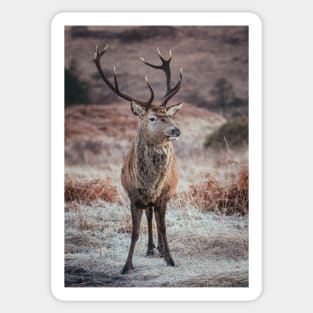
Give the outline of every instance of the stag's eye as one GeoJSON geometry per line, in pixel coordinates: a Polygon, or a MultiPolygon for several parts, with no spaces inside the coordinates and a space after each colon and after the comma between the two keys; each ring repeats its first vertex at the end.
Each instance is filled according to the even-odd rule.
{"type": "Polygon", "coordinates": [[[155,117],[151,117],[148,119],[152,122],[156,120],[156,118],[155,117]]]}

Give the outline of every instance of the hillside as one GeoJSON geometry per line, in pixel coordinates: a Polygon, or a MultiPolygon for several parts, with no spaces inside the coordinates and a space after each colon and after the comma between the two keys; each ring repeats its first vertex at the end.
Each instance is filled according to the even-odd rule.
{"type": "Polygon", "coordinates": [[[112,79],[113,66],[116,65],[121,90],[143,99],[148,96],[143,77],[147,75],[159,99],[163,95],[165,86],[163,74],[159,71],[151,69],[140,62],[139,57],[143,57],[153,63],[159,64],[156,48],[159,48],[166,58],[170,48],[173,54],[172,68],[173,80],[177,79],[180,67],[184,70],[183,87],[177,99],[198,106],[206,107],[219,113],[218,100],[213,91],[215,85],[220,79],[224,79],[230,84],[232,91],[228,106],[230,112],[247,113],[248,107],[248,31],[246,27],[131,27],[67,27],[65,33],[65,67],[70,68],[73,64],[79,76],[89,87],[89,103],[96,104],[109,104],[116,101],[117,97],[104,85],[92,61],[96,45],[102,47],[109,42],[110,48],[103,58],[102,65],[108,77],[112,79]]]}

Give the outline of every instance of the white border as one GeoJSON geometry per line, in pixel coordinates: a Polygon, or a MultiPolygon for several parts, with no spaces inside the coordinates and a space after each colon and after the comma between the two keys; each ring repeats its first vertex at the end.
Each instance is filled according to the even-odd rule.
{"type": "Polygon", "coordinates": [[[52,293],[58,300],[77,300],[128,301],[206,301],[210,300],[221,301],[234,301],[253,300],[259,297],[262,291],[262,23],[259,17],[252,13],[196,13],[169,13],[136,12],[129,13],[112,12],[108,13],[60,13],[54,17],[51,23],[51,209],[51,287],[52,293]],[[149,25],[206,26],[226,26],[245,25],[249,26],[249,182],[249,288],[160,288],[129,288],[78,288],[64,287],[64,146],[64,52],[64,29],[66,25],[149,25]]]}

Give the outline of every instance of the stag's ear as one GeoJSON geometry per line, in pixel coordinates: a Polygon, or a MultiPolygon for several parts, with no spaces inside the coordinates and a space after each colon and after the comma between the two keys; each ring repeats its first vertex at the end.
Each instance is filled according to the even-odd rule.
{"type": "Polygon", "coordinates": [[[144,117],[142,116],[146,113],[146,109],[145,107],[138,104],[133,101],[131,101],[131,106],[132,112],[136,115],[140,117],[144,117]]]}
{"type": "Polygon", "coordinates": [[[170,117],[174,116],[182,107],[183,105],[182,103],[178,103],[178,104],[173,105],[168,108],[166,112],[166,115],[170,117]]]}

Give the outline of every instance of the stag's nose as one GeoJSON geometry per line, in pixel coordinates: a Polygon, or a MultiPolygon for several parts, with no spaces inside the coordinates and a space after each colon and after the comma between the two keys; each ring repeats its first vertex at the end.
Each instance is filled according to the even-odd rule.
{"type": "Polygon", "coordinates": [[[171,129],[171,136],[178,137],[179,137],[181,132],[180,131],[178,128],[175,127],[171,129]]]}

